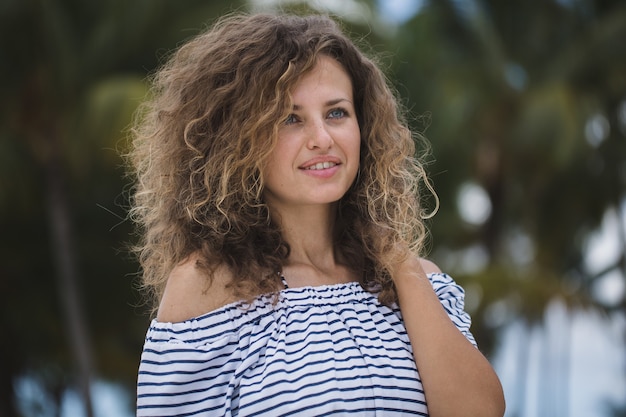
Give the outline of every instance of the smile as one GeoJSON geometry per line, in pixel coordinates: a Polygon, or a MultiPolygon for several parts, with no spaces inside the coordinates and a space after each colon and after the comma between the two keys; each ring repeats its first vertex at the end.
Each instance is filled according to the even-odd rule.
{"type": "Polygon", "coordinates": [[[303,168],[306,170],[318,170],[327,169],[333,167],[337,165],[338,164],[334,162],[330,162],[326,161],[328,162],[322,162],[303,168]]]}

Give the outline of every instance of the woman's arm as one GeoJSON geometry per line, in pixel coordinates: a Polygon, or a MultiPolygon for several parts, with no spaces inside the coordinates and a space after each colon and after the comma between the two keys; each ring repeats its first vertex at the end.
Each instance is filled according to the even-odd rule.
{"type": "Polygon", "coordinates": [[[440,272],[439,268],[431,262],[412,257],[400,265],[392,274],[398,294],[400,307],[413,350],[416,363],[423,385],[431,417],[473,417],[500,417],[504,415],[505,403],[502,388],[498,378],[488,361],[467,339],[457,328],[448,316],[427,277],[425,272],[440,272]]]}

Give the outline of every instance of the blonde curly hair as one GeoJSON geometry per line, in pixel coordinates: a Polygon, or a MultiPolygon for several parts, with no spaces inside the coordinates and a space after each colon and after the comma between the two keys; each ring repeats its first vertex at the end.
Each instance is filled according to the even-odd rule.
{"type": "Polygon", "coordinates": [[[182,45],[153,76],[150,98],[142,105],[132,129],[133,139],[129,155],[130,171],[135,179],[130,217],[138,224],[141,237],[137,250],[143,274],[143,285],[158,304],[172,268],[195,253],[209,275],[217,266],[227,266],[233,274],[233,292],[246,300],[277,289],[283,264],[289,256],[289,248],[263,199],[263,168],[274,147],[279,126],[292,109],[290,92],[301,76],[312,69],[320,55],[332,57],[343,66],[352,79],[356,111],[361,133],[360,175],[338,205],[336,247],[366,289],[379,292],[380,301],[388,304],[398,299],[389,272],[395,262],[421,251],[426,234],[418,192],[421,180],[428,186],[423,167],[415,157],[416,148],[413,136],[407,127],[401,107],[385,77],[374,61],[363,54],[330,17],[257,14],[235,14],[220,19],[210,28],[182,45]]]}

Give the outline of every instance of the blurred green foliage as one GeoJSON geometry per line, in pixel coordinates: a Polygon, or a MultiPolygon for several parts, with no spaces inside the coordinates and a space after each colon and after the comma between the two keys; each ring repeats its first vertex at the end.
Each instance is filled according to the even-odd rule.
{"type": "MultiPolygon", "coordinates": [[[[590,288],[610,270],[626,271],[624,255],[600,272],[585,267],[586,242],[609,209],[625,209],[626,174],[626,4],[618,0],[530,1],[501,2],[496,0],[456,1],[425,1],[419,13],[396,26],[380,18],[375,1],[360,1],[369,12],[364,19],[344,15],[346,28],[376,52],[408,110],[413,130],[424,133],[433,146],[429,169],[442,206],[432,222],[432,257],[471,291],[475,334],[484,352],[492,351],[500,327],[519,317],[531,325],[541,321],[545,306],[557,296],[573,307],[623,311],[626,301],[606,306],[591,296],[590,288]],[[491,212],[484,222],[466,222],[456,208],[460,189],[469,183],[485,191],[491,212]],[[506,318],[489,319],[490,309],[497,303],[506,305],[506,318]]],[[[126,129],[136,107],[146,93],[145,77],[174,47],[226,12],[251,9],[245,1],[110,0],[95,2],[72,0],[5,0],[0,6],[0,227],[1,244],[0,281],[0,417],[17,415],[15,381],[26,376],[40,382],[58,402],[66,388],[79,386],[95,376],[119,382],[132,389],[148,318],[135,287],[137,266],[125,247],[133,240],[131,224],[125,220],[128,184],[120,155],[126,148],[126,129]]],[[[284,2],[282,10],[310,11],[315,9],[297,2],[284,2]]]]}

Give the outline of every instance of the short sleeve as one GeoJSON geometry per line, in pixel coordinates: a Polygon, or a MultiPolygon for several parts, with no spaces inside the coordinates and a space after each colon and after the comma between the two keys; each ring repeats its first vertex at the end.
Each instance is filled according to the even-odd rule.
{"type": "Polygon", "coordinates": [[[459,330],[473,345],[477,347],[476,342],[470,330],[471,324],[471,317],[464,309],[464,305],[465,293],[462,287],[455,282],[452,277],[444,273],[429,273],[428,276],[431,284],[443,307],[451,320],[459,330]]]}
{"type": "MultiPolygon", "coordinates": [[[[239,361],[238,342],[228,337],[221,338],[211,343],[195,343],[171,337],[167,340],[149,337],[144,346],[138,375],[137,396],[137,416],[172,416],[205,414],[225,415],[229,404],[228,388],[232,383],[232,377],[236,372],[239,361]]],[[[163,335],[165,331],[156,332],[153,325],[150,334],[159,333],[163,335]]]]}

